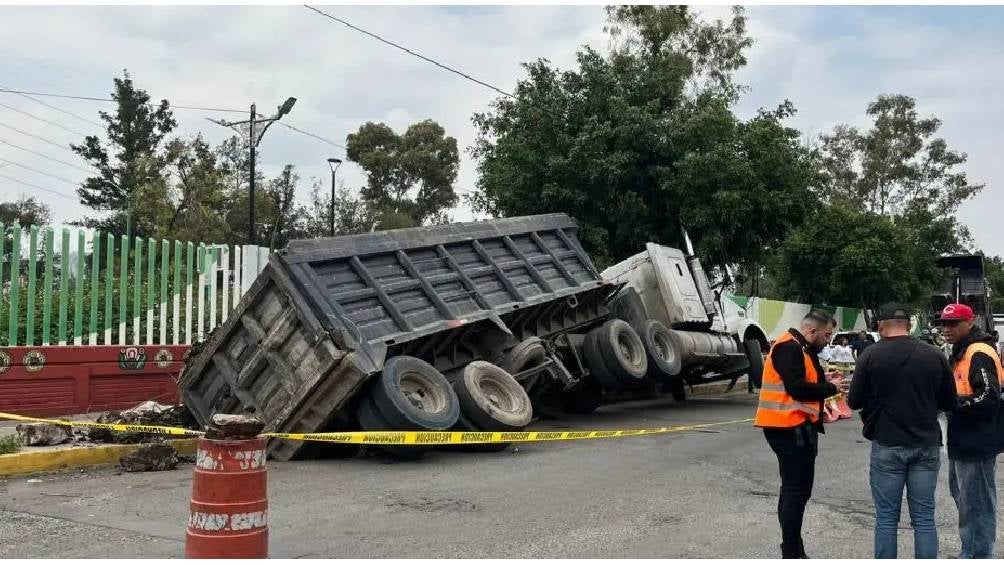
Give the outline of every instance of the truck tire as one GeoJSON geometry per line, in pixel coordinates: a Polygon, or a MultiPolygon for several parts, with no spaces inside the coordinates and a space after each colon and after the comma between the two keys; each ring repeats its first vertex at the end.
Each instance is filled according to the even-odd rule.
{"type": "MultiPolygon", "coordinates": [[[[458,448],[457,451],[472,453],[486,453],[499,452],[503,451],[511,445],[510,443],[488,443],[484,444],[463,444],[459,446],[451,446],[458,448]]],[[[458,431],[478,432],[485,431],[495,431],[493,430],[481,430],[462,413],[455,428],[458,431]]]]}
{"type": "Polygon", "coordinates": [[[598,341],[603,328],[601,327],[591,331],[587,334],[582,346],[583,354],[586,366],[594,377],[594,381],[601,386],[609,390],[619,389],[621,385],[619,381],[610,370],[604,360],[598,341]]]}
{"type": "Polygon", "coordinates": [[[679,345],[674,335],[663,324],[656,320],[648,320],[643,325],[643,331],[640,335],[648,358],[648,374],[657,380],[662,380],[679,375],[682,369],[682,362],[679,345]]]}
{"type": "Polygon", "coordinates": [[[523,370],[530,367],[542,364],[546,358],[546,352],[542,340],[537,337],[531,337],[521,342],[512,348],[497,365],[512,375],[514,375],[523,370]]]}
{"type": "Polygon", "coordinates": [[[594,383],[581,389],[566,393],[564,408],[565,412],[571,414],[588,414],[593,412],[603,404],[602,388],[594,383]]]}
{"type": "Polygon", "coordinates": [[[639,380],[644,378],[648,369],[648,360],[642,340],[626,321],[618,319],[612,319],[603,324],[596,336],[605,366],[623,385],[633,385],[639,380]]]}
{"type": "MultiPolygon", "coordinates": [[[[377,409],[372,397],[368,394],[361,397],[356,413],[361,428],[365,431],[397,431],[382,416],[377,409]]],[[[414,461],[419,459],[430,449],[426,446],[405,447],[385,446],[379,446],[375,449],[401,461],[414,461]]]]}
{"type": "Polygon", "coordinates": [[[459,400],[447,379],[435,368],[418,358],[407,356],[398,356],[388,359],[373,388],[373,401],[385,421],[399,430],[409,431],[418,430],[447,431],[456,424],[460,414],[459,400]]]}
{"type": "Polygon", "coordinates": [[[764,358],[759,340],[752,339],[744,341],[744,347],[749,364],[748,379],[756,388],[760,388],[762,384],[762,377],[764,365],[764,358]]]}
{"type": "Polygon", "coordinates": [[[485,361],[473,361],[467,365],[451,384],[458,398],[462,416],[472,423],[478,430],[489,431],[522,431],[530,422],[533,416],[531,401],[526,392],[514,378],[502,368],[485,361]]]}

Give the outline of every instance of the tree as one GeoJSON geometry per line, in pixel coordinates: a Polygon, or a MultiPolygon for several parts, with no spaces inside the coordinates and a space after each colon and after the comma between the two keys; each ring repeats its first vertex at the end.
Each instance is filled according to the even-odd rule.
{"type": "Polygon", "coordinates": [[[996,314],[1004,314],[1004,259],[1000,256],[985,257],[985,275],[991,290],[991,304],[992,312],[996,314]]]}
{"type": "MultiPolygon", "coordinates": [[[[87,135],[81,145],[71,145],[72,149],[98,171],[98,175],[85,179],[78,191],[82,204],[95,210],[114,212],[111,216],[101,219],[88,218],[83,221],[84,225],[123,232],[127,214],[140,208],[134,198],[143,185],[161,183],[164,160],[160,152],[162,141],[176,126],[167,100],[162,100],[159,105],[150,104],[150,97],[145,91],[135,87],[128,71],[123,71],[123,78],[114,78],[114,90],[111,95],[118,105],[114,115],[100,110],[99,116],[106,124],[107,147],[96,135],[87,135]]],[[[145,235],[138,231],[136,235],[145,235]]]]}
{"type": "Polygon", "coordinates": [[[51,208],[47,204],[32,197],[25,197],[21,196],[18,200],[0,203],[0,222],[7,226],[17,223],[23,226],[37,225],[42,226],[49,224],[52,220],[51,208]]]}
{"type": "Polygon", "coordinates": [[[445,129],[433,120],[425,120],[409,126],[404,135],[397,135],[387,124],[367,122],[356,132],[347,136],[347,157],[363,168],[367,175],[367,183],[361,192],[362,199],[386,221],[380,224],[404,222],[411,226],[420,225],[441,216],[443,212],[454,206],[458,200],[452,184],[456,181],[459,163],[459,155],[456,139],[445,135],[445,129]]]}
{"type": "MultiPolygon", "coordinates": [[[[175,139],[168,143],[166,150],[166,160],[169,165],[166,172],[170,185],[170,215],[159,222],[161,237],[192,241],[219,242],[229,241],[231,234],[230,226],[226,222],[225,210],[227,205],[228,188],[226,184],[227,170],[218,165],[216,155],[200,134],[190,140],[175,139]]],[[[151,198],[145,198],[143,202],[149,202],[151,198]]]]}
{"type": "MultiPolygon", "coordinates": [[[[336,236],[364,233],[372,230],[377,219],[373,213],[362,199],[354,197],[350,190],[340,183],[335,196],[334,211],[336,236]]],[[[310,204],[307,216],[308,220],[305,237],[312,238],[330,236],[331,200],[330,195],[319,180],[315,179],[311,192],[310,204]]]]}
{"type": "Polygon", "coordinates": [[[730,22],[704,22],[684,6],[625,6],[608,9],[612,24],[606,29],[619,43],[606,56],[586,46],[577,54],[577,70],[560,71],[544,59],[523,65],[528,76],[517,84],[514,98],[497,98],[487,112],[473,116],[479,135],[472,150],[481,177],[471,203],[475,210],[498,217],[564,211],[578,220],[581,240],[598,263],[605,264],[638,252],[648,240],[682,247],[684,228],[692,236],[697,252],[713,266],[757,263],[815,207],[809,186],[817,172],[810,153],[799,144],[799,133],[782,123],[795,112],[790,102],[743,122],[730,111],[741,89],[732,83],[731,73],[746,63],[742,51],[750,45],[742,9],[735,9],[730,22]]]}
{"type": "Polygon", "coordinates": [[[930,259],[911,230],[895,223],[886,216],[867,211],[859,211],[847,206],[829,205],[824,207],[808,222],[792,232],[785,242],[774,266],[781,285],[790,299],[805,303],[856,305],[873,310],[886,301],[901,301],[919,304],[924,301],[934,281],[925,269],[918,269],[917,265],[930,259]]]}
{"type": "Polygon", "coordinates": [[[985,185],[969,183],[965,173],[957,169],[967,161],[966,154],[951,150],[944,139],[935,136],[942,123],[937,117],[919,118],[915,99],[904,95],[881,95],[867,106],[866,114],[874,121],[871,129],[862,132],[852,126],[838,125],[831,134],[821,136],[821,151],[824,176],[823,193],[831,201],[839,200],[874,213],[900,217],[916,209],[925,209],[938,217],[952,216],[962,202],[976,195],[985,185]]]}

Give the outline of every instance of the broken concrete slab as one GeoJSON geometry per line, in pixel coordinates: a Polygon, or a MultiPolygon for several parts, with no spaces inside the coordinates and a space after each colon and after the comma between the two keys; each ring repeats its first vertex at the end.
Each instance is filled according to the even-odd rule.
{"type": "Polygon", "coordinates": [[[27,423],[17,425],[15,429],[23,444],[29,446],[48,446],[57,445],[70,442],[73,437],[71,427],[47,423],[27,423]]]}
{"type": "Polygon", "coordinates": [[[257,436],[265,428],[265,423],[258,417],[251,415],[219,414],[214,414],[211,419],[212,423],[211,429],[207,431],[207,437],[214,439],[233,439],[252,438],[257,436]]]}
{"type": "Polygon", "coordinates": [[[178,464],[177,451],[172,445],[158,443],[145,445],[135,451],[120,458],[120,465],[126,472],[142,472],[174,470],[178,464]]]}

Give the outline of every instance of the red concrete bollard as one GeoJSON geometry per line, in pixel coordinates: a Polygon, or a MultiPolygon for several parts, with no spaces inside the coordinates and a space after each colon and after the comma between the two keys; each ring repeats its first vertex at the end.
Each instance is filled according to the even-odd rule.
{"type": "Polygon", "coordinates": [[[194,472],[185,550],[185,558],[268,558],[268,513],[265,439],[214,439],[200,438],[194,472]]]}

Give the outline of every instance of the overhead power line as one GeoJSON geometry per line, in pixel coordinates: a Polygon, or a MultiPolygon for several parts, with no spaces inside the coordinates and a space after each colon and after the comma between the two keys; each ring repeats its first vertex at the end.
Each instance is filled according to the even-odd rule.
{"type": "Polygon", "coordinates": [[[0,126],[5,127],[26,136],[33,138],[69,152],[76,154],[69,146],[69,144],[65,145],[55,142],[43,137],[35,135],[0,121],[0,126]]]}
{"type": "Polygon", "coordinates": [[[329,14],[319,9],[309,5],[304,5],[304,7],[321,15],[384,43],[407,53],[463,78],[493,90],[507,97],[513,97],[513,95],[493,85],[475,78],[468,74],[413,51],[410,49],[386,39],[376,34],[360,28],[344,20],[329,14]]]}
{"type": "MultiPolygon", "coordinates": [[[[106,127],[100,123],[64,109],[50,104],[44,101],[24,93],[14,92],[15,93],[22,97],[33,101],[41,105],[57,111],[82,121],[101,128],[106,127]]],[[[7,85],[0,84],[0,89],[8,89],[7,85]]]]}
{"type": "Polygon", "coordinates": [[[83,137],[86,137],[86,134],[76,131],[66,127],[61,124],[34,115],[19,109],[0,102],[0,106],[1,106],[10,110],[29,117],[36,120],[59,128],[69,133],[83,137]]]}
{"type": "Polygon", "coordinates": [[[2,157],[0,157],[0,161],[22,168],[29,171],[62,181],[75,186],[79,186],[79,182],[45,172],[2,157]]]}
{"type": "Polygon", "coordinates": [[[68,166],[88,174],[97,174],[97,171],[93,169],[88,169],[76,165],[72,163],[49,156],[37,151],[14,144],[4,140],[0,139],[0,143],[28,153],[30,153],[48,160],[68,166]]]}
{"type": "MultiPolygon", "coordinates": [[[[111,98],[106,98],[83,96],[70,95],[47,93],[29,92],[0,88],[0,92],[18,94],[40,96],[69,99],[114,103],[118,101],[111,98]]],[[[226,109],[206,107],[179,105],[171,104],[171,109],[179,109],[205,111],[237,113],[246,113],[245,110],[226,109]]],[[[155,107],[159,107],[159,104],[147,103],[146,106],[155,107]]]]}
{"type": "Polygon", "coordinates": [[[338,147],[344,150],[347,150],[347,147],[331,140],[323,137],[300,129],[290,125],[283,122],[278,122],[278,124],[287,128],[291,130],[313,138],[333,146],[338,147]]]}
{"type": "Polygon", "coordinates": [[[17,183],[53,194],[57,196],[71,200],[77,200],[74,197],[64,193],[47,188],[31,183],[3,174],[0,174],[0,178],[4,178],[17,183]]]}

